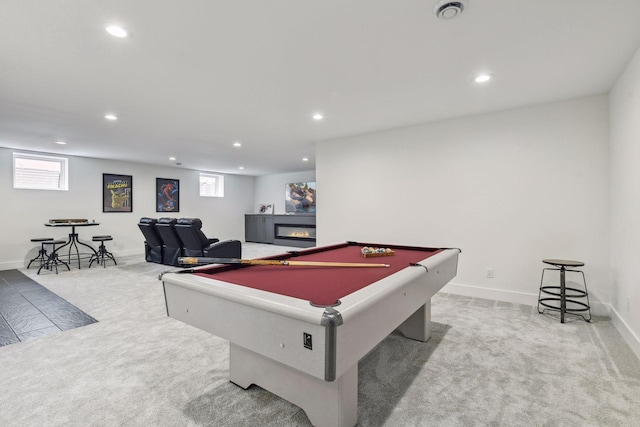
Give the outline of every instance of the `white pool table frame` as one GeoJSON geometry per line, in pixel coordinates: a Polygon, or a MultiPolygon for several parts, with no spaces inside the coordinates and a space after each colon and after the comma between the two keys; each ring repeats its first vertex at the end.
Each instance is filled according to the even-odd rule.
{"type": "Polygon", "coordinates": [[[307,301],[190,274],[169,273],[162,276],[168,316],[230,341],[230,380],[244,389],[255,384],[301,407],[315,426],[353,426],[357,423],[358,361],[394,330],[398,329],[408,338],[426,342],[430,337],[431,297],[456,275],[459,249],[447,249],[342,298],[339,305],[331,309],[313,306],[307,301]],[[312,350],[303,346],[303,333],[312,335],[312,350]]]}

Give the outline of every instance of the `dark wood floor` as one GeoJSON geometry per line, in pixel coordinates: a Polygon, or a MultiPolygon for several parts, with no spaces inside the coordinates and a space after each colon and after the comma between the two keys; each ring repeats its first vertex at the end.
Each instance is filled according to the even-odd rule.
{"type": "Polygon", "coordinates": [[[5,270],[0,272],[0,346],[7,345],[83,326],[97,322],[95,319],[46,288],[34,281],[17,270],[5,270]]]}

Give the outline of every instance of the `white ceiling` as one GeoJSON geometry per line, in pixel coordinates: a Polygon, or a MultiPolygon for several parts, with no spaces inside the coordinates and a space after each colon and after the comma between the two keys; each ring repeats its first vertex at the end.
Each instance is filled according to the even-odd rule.
{"type": "Polygon", "coordinates": [[[314,145],[324,140],[539,103],[607,93],[640,44],[640,0],[468,0],[464,14],[450,21],[437,20],[432,9],[437,0],[188,0],[0,0],[0,147],[168,165],[180,162],[184,168],[250,175],[282,173],[314,169],[314,145]],[[121,23],[134,33],[130,39],[115,39],[103,31],[106,23],[121,23]],[[481,87],[470,79],[481,72],[491,72],[496,78],[481,87]],[[327,116],[321,123],[310,119],[316,110],[327,116]],[[103,118],[110,111],[120,118],[114,123],[103,118]],[[68,142],[64,147],[52,143],[60,139],[68,142]],[[242,148],[233,148],[232,142],[242,141],[242,148]]]}

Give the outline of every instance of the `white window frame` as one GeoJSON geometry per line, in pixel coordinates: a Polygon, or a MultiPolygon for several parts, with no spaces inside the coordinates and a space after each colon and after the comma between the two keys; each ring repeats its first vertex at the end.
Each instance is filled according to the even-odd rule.
{"type": "Polygon", "coordinates": [[[68,159],[63,157],[36,154],[13,152],[13,185],[14,189],[28,189],[43,190],[68,191],[68,159]],[[17,162],[21,160],[34,161],[31,175],[30,177],[27,168],[21,168],[17,167],[17,162]],[[45,167],[46,163],[51,164],[55,168],[49,168],[45,167]],[[50,169],[59,169],[59,172],[55,170],[50,169]]]}
{"type": "Polygon", "coordinates": [[[199,177],[199,195],[202,197],[224,197],[224,176],[220,174],[216,174],[203,172],[200,172],[199,177]]]}

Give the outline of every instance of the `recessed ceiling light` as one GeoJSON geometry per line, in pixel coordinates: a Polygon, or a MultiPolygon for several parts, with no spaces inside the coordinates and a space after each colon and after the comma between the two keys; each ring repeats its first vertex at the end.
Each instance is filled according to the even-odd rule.
{"type": "Polygon", "coordinates": [[[301,159],[303,160],[301,161],[307,162],[309,159],[307,157],[305,157],[301,159]]]}
{"type": "Polygon", "coordinates": [[[464,11],[466,0],[455,1],[449,0],[440,0],[434,7],[434,12],[437,17],[444,20],[452,19],[460,15],[464,11]]]}
{"type": "Polygon", "coordinates": [[[312,118],[317,121],[323,120],[324,117],[323,114],[319,113],[314,113],[316,114],[313,114],[312,118]]]}
{"type": "Polygon", "coordinates": [[[233,143],[233,146],[236,147],[241,147],[242,144],[239,142],[237,141],[233,143]]]}
{"type": "Polygon", "coordinates": [[[107,114],[103,117],[108,120],[113,121],[117,120],[117,116],[116,116],[113,114],[107,114]]]}
{"type": "Polygon", "coordinates": [[[129,36],[129,32],[127,30],[120,26],[116,25],[109,25],[104,29],[110,34],[115,37],[122,38],[128,37],[129,36]]]}
{"type": "Polygon", "coordinates": [[[64,145],[66,145],[66,142],[62,141],[55,141],[55,144],[64,145]]]}
{"type": "Polygon", "coordinates": [[[177,159],[174,157],[169,157],[170,162],[171,161],[175,161],[177,159]]]}
{"type": "Polygon", "coordinates": [[[237,169],[244,170],[244,166],[239,166],[239,168],[237,169]]]}
{"type": "Polygon", "coordinates": [[[492,79],[492,75],[490,74],[482,74],[475,77],[474,77],[473,81],[477,83],[483,83],[487,82],[492,79]]]}

